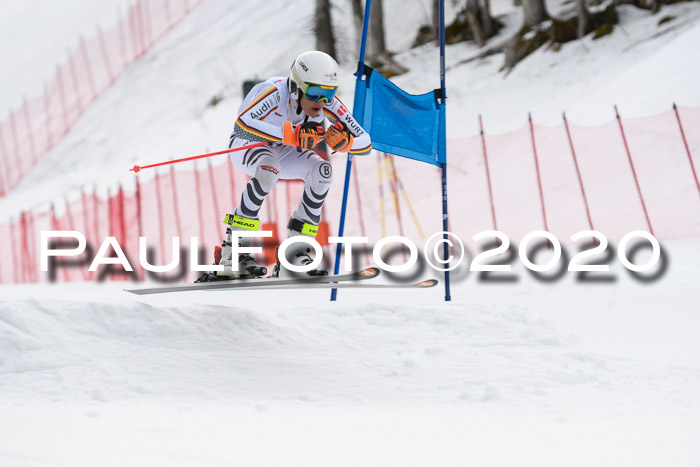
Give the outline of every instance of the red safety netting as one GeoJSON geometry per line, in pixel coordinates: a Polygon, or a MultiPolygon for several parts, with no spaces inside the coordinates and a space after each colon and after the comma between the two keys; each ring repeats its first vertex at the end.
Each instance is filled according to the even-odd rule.
{"type": "Polygon", "coordinates": [[[0,197],[18,184],[22,178],[72,127],[93,101],[114,83],[115,79],[136,60],[142,56],[166,33],[186,16],[201,0],[184,0],[175,2],[168,0],[137,0],[119,20],[116,25],[104,30],[98,26],[96,35],[86,38],[80,37],[76,46],[72,49],[66,62],[57,66],[53,77],[46,83],[42,94],[25,100],[20,107],[11,111],[9,117],[0,123],[0,197]]]}
{"type": "MultiPolygon", "coordinates": [[[[565,122],[552,128],[528,123],[516,131],[501,135],[482,135],[448,140],[448,172],[450,229],[469,244],[474,233],[495,228],[507,234],[514,243],[533,230],[549,229],[564,244],[573,233],[594,228],[614,242],[632,230],[652,230],[659,240],[700,237],[700,190],[696,168],[700,161],[700,108],[682,108],[651,117],[618,119],[595,127],[584,127],[565,122]]],[[[198,264],[212,264],[214,247],[220,244],[226,232],[222,217],[233,209],[249,178],[235,170],[227,158],[219,157],[150,170],[126,181],[129,188],[115,187],[106,196],[93,188],[85,189],[79,198],[57,203],[54,210],[22,213],[0,227],[0,233],[7,241],[0,243],[0,283],[52,281],[173,279],[177,281],[192,280],[198,273],[190,270],[190,237],[198,237],[198,264]],[[87,252],[75,258],[52,258],[50,272],[40,272],[40,233],[49,230],[79,231],[87,238],[87,252]],[[87,268],[107,236],[115,238],[135,272],[126,274],[120,265],[102,265],[93,273],[87,268]],[[147,272],[140,266],[139,237],[146,237],[148,264],[167,265],[179,254],[179,268],[169,272],[147,272]],[[173,237],[179,238],[178,252],[173,250],[173,237]]],[[[405,235],[420,245],[426,237],[442,230],[440,169],[414,161],[377,155],[354,159],[345,236],[368,236],[372,245],[385,235],[405,235]]],[[[303,190],[302,181],[280,181],[268,197],[260,213],[262,229],[274,231],[275,239],[267,243],[259,261],[270,266],[274,261],[274,247],[285,235],[286,223],[296,208],[303,190]]],[[[324,245],[337,231],[346,158],[331,157],[336,177],[326,202],[319,241],[324,245]]],[[[330,265],[334,248],[325,247],[326,266],[330,265]]],[[[75,248],[75,241],[65,241],[61,248],[75,248]]],[[[107,256],[116,256],[110,246],[107,256]]]]}

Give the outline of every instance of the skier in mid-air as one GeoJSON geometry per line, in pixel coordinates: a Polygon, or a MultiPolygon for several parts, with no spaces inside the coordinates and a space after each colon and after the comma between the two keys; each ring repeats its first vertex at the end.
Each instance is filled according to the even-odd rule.
{"type": "MultiPolygon", "coordinates": [[[[225,270],[217,272],[214,279],[230,279],[239,276],[261,276],[267,273],[266,267],[258,266],[251,254],[242,253],[236,258],[232,257],[232,241],[237,241],[240,247],[250,246],[251,237],[232,238],[232,231],[258,231],[260,224],[258,213],[266,197],[279,179],[302,179],[305,183],[303,195],[287,226],[289,237],[301,235],[316,237],[321,216],[321,210],[332,181],[332,166],[312,149],[323,140],[334,152],[347,152],[353,155],[368,155],[372,148],[370,136],[357,122],[347,108],[336,96],[338,85],[338,65],[332,57],[320,51],[311,51],[300,54],[294,61],[288,77],[273,77],[254,86],[241,103],[228,148],[242,147],[255,142],[271,143],[231,154],[231,159],[237,169],[252,177],[242,191],[240,202],[233,212],[224,218],[227,236],[217,261],[225,270]],[[327,117],[331,126],[324,133],[323,122],[327,117]]],[[[297,242],[288,248],[285,257],[290,264],[298,266],[311,264],[310,248],[305,243],[297,242]]],[[[281,268],[278,260],[273,276],[287,275],[286,269],[281,268]]],[[[327,271],[316,269],[306,273],[312,276],[326,275],[327,271]]]]}

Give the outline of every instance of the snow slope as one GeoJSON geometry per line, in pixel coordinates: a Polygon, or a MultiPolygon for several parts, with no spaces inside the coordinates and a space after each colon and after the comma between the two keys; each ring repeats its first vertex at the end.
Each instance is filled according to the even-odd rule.
{"type": "Polygon", "coordinates": [[[0,49],[0,81],[3,85],[0,89],[0,115],[4,115],[11,108],[19,106],[22,102],[22,96],[31,97],[42,93],[44,82],[52,77],[57,64],[65,62],[68,55],[67,50],[77,48],[79,36],[88,37],[95,35],[98,23],[103,29],[116,23],[120,14],[124,15],[130,2],[126,0],[103,0],[86,2],[79,0],[63,0],[59,2],[47,0],[24,0],[20,2],[9,0],[1,0],[0,5],[0,42],[6,45],[0,49]]]}
{"type": "Polygon", "coordinates": [[[464,465],[587,465],[693,466],[700,456],[696,434],[700,428],[700,361],[696,336],[700,326],[697,298],[684,293],[700,276],[695,260],[698,246],[685,243],[672,250],[675,268],[653,286],[637,284],[619,270],[617,284],[576,284],[569,278],[557,285],[537,283],[520,270],[520,284],[489,285],[457,280],[452,304],[441,303],[441,289],[395,293],[342,290],[337,305],[328,303],[328,291],[204,292],[147,297],[124,294],[121,284],[5,287],[0,302],[0,404],[0,457],[4,465],[21,466],[44,462],[50,465],[257,465],[464,465]]]}
{"type": "MultiPolygon", "coordinates": [[[[699,298],[692,292],[700,277],[698,241],[665,243],[671,259],[667,273],[653,283],[638,283],[617,267],[611,283],[579,283],[570,274],[555,282],[541,283],[520,267],[514,284],[486,284],[463,269],[454,274],[453,303],[443,303],[441,288],[403,293],[342,290],[338,304],[329,304],[327,291],[214,292],[139,298],[120,291],[127,283],[0,286],[0,465],[7,466],[182,465],[453,465],[696,466],[699,460],[700,400],[699,298]]],[[[131,166],[225,147],[244,79],[284,73],[295,53],[313,47],[309,13],[296,2],[230,2],[207,0],[105,93],[47,159],[40,163],[17,190],[0,201],[0,215],[14,217],[19,210],[76,195],[78,189],[96,182],[102,191],[132,179],[126,171],[131,166]],[[215,108],[206,105],[214,94],[224,98],[215,108]],[[276,15],[284,19],[269,27],[260,27],[276,15]]],[[[502,57],[461,64],[478,50],[462,43],[448,47],[449,138],[473,134],[477,113],[484,113],[488,131],[505,131],[521,124],[528,109],[541,122],[555,121],[564,109],[578,123],[608,120],[613,98],[624,114],[657,112],[672,102],[699,106],[698,68],[691,40],[697,37],[697,2],[662,9],[678,18],[658,29],[659,17],[622,6],[623,26],[608,38],[567,45],[558,53],[541,49],[508,76],[497,73],[502,57]]],[[[437,57],[433,46],[406,51],[409,26],[424,22],[429,2],[413,2],[388,18],[391,46],[402,52],[396,57],[413,71],[395,80],[409,90],[420,93],[437,86],[437,57]]],[[[433,219],[420,178],[405,182],[422,215],[433,219]]],[[[342,98],[352,100],[351,62],[345,62],[342,98]]],[[[345,23],[343,53],[347,55],[354,37],[345,23]]],[[[509,30],[517,27],[518,17],[503,17],[509,30]]],[[[510,1],[494,4],[506,15],[510,1]]]]}
{"type": "MultiPolygon", "coordinates": [[[[244,80],[285,74],[291,57],[314,46],[310,13],[291,4],[240,2],[234,4],[213,0],[198,8],[173,33],[163,38],[143,60],[137,63],[87,111],[84,117],[44,160],[39,163],[14,191],[0,200],[0,220],[16,216],[21,209],[44,207],[60,193],[72,198],[79,195],[79,190],[96,184],[103,194],[117,183],[134,184],[127,169],[138,164],[167,160],[225,148],[244,80]],[[260,23],[272,15],[287,19],[280,27],[267,30],[264,43],[260,38],[260,23]],[[207,106],[214,95],[224,99],[214,107],[207,106]]],[[[585,124],[609,121],[613,116],[612,105],[616,102],[624,116],[651,114],[668,109],[673,101],[685,105],[700,105],[700,92],[693,82],[700,68],[692,48],[699,30],[700,4],[693,2],[665,7],[661,12],[676,19],[656,27],[661,16],[624,6],[620,8],[622,24],[613,34],[596,41],[590,39],[565,45],[559,53],[540,49],[507,76],[499,72],[503,59],[501,54],[467,64],[460,63],[479,52],[473,45],[463,43],[447,47],[448,139],[477,133],[477,115],[483,113],[487,132],[498,133],[521,127],[529,110],[537,123],[560,123],[562,110],[568,112],[570,122],[585,124]],[[626,79],[654,72],[648,79],[626,79]]],[[[406,90],[421,93],[439,86],[439,61],[434,46],[428,45],[396,55],[397,59],[412,71],[394,80],[406,90]]],[[[412,6],[387,17],[389,47],[407,47],[409,42],[403,28],[424,23],[427,11],[421,2],[411,2],[412,6]]],[[[352,102],[354,59],[343,63],[340,97],[347,102],[352,102]]],[[[501,17],[506,26],[497,41],[507,38],[520,24],[519,14],[501,17]]],[[[348,24],[342,23],[343,56],[353,50],[354,36],[348,24]]],[[[214,161],[221,165],[225,158],[214,161]]]]}

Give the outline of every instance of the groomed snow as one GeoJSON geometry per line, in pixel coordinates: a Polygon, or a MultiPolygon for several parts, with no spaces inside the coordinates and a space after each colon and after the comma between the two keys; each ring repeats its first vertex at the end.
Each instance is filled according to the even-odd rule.
{"type": "Polygon", "coordinates": [[[616,267],[612,284],[580,284],[569,275],[554,285],[535,282],[525,270],[517,270],[518,284],[480,284],[473,275],[455,282],[452,303],[443,303],[441,288],[394,293],[341,290],[338,304],[328,303],[328,291],[202,292],[140,297],[121,291],[136,285],[125,283],[3,287],[0,302],[0,413],[0,455],[5,465],[20,466],[42,463],[65,466],[116,465],[279,465],[464,465],[588,465],[693,466],[700,455],[696,435],[700,427],[700,365],[698,299],[687,292],[698,279],[698,246],[691,241],[668,245],[672,268],[653,284],[640,284],[616,267]]]}
{"type": "MultiPolygon", "coordinates": [[[[341,290],[338,303],[330,304],[327,291],[206,292],[140,297],[122,291],[129,282],[0,286],[0,465],[14,467],[41,465],[64,466],[370,465],[589,466],[696,466],[700,460],[700,343],[700,300],[694,290],[700,278],[700,242],[692,240],[664,243],[670,259],[667,272],[654,282],[639,283],[617,266],[611,283],[580,283],[570,274],[555,282],[536,282],[524,268],[516,268],[516,283],[485,284],[463,269],[455,273],[451,303],[444,303],[442,288],[401,292],[341,290]]],[[[0,217],[10,218],[23,209],[75,195],[77,189],[96,180],[101,191],[127,180],[130,166],[225,147],[243,79],[283,73],[295,53],[313,47],[309,13],[294,2],[231,2],[207,0],[90,108],[75,128],[13,193],[0,200],[0,217]],[[207,109],[206,102],[217,93],[225,98],[217,107],[207,109]],[[260,26],[276,15],[282,18],[272,28],[260,26]]],[[[477,113],[483,113],[490,132],[506,131],[522,124],[529,109],[542,124],[554,121],[565,109],[577,123],[609,121],[613,101],[626,114],[654,114],[673,102],[700,106],[696,52],[698,4],[688,3],[663,8],[660,16],[621,6],[622,25],[606,38],[567,45],[559,52],[539,50],[506,77],[498,72],[502,55],[461,65],[478,51],[466,43],[448,47],[448,138],[473,134],[477,113]],[[655,26],[666,13],[677,18],[661,27],[655,26]]],[[[388,15],[390,45],[412,72],[395,80],[410,91],[423,92],[437,86],[437,55],[433,46],[406,51],[408,27],[424,22],[430,2],[426,0],[388,15]]],[[[344,63],[343,99],[352,101],[352,61],[344,63]]],[[[343,55],[355,38],[345,22],[343,55]]],[[[506,2],[494,2],[494,10],[506,15],[513,8],[506,2]]],[[[518,16],[508,17],[503,37],[519,23],[518,16]]],[[[410,184],[413,199],[424,196],[419,184],[410,184]]]]}

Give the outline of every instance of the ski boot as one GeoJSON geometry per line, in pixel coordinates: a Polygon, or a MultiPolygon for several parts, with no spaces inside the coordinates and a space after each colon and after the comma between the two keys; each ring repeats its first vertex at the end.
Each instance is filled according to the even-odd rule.
{"type": "MultiPolygon", "coordinates": [[[[225,280],[231,280],[241,278],[250,278],[261,277],[267,274],[267,268],[262,266],[258,266],[254,258],[248,253],[239,253],[237,260],[237,269],[234,269],[234,264],[232,256],[232,231],[257,231],[260,224],[259,220],[246,218],[242,216],[227,214],[223,222],[228,225],[226,231],[227,235],[227,239],[223,241],[221,247],[215,246],[215,265],[224,265],[224,270],[211,273],[205,273],[195,282],[203,282],[225,280]]],[[[250,246],[252,239],[251,237],[238,237],[238,247],[246,247],[250,246]]]]}
{"type": "MultiPolygon", "coordinates": [[[[307,244],[299,242],[292,245],[286,251],[285,256],[288,262],[295,266],[306,266],[312,263],[311,249],[307,244]]],[[[306,272],[294,272],[282,267],[277,253],[277,262],[274,267],[272,277],[297,277],[299,278],[325,276],[329,274],[326,270],[316,268],[306,272]]],[[[304,235],[314,238],[317,234],[318,230],[318,226],[311,224],[292,218],[288,224],[288,238],[291,237],[304,235]]]]}

